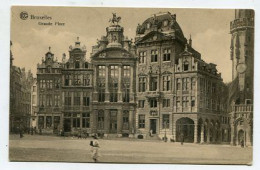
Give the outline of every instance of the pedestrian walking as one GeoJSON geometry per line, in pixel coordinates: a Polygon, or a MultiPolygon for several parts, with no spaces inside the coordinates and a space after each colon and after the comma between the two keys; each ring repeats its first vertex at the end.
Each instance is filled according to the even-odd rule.
{"type": "Polygon", "coordinates": [[[92,138],[94,138],[94,140],[90,142],[91,147],[92,145],[92,151],[91,149],[92,153],[92,158],[96,164],[97,161],[98,163],[98,158],[100,157],[99,152],[99,147],[100,147],[97,136],[96,135],[92,138]]]}

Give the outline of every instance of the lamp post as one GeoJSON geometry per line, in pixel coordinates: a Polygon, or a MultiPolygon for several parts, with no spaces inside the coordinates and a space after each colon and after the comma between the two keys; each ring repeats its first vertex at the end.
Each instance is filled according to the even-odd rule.
{"type": "Polygon", "coordinates": [[[164,138],[164,142],[167,142],[166,129],[167,122],[165,120],[164,123],[164,127],[165,131],[164,138]]]}

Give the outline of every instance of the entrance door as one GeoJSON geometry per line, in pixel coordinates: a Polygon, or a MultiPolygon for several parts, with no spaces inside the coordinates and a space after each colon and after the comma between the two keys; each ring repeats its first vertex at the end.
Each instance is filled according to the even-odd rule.
{"type": "MultiPolygon", "coordinates": [[[[176,138],[177,142],[182,142],[180,141],[189,142],[194,142],[194,121],[192,119],[188,118],[181,118],[177,120],[176,125],[176,138]]],[[[206,139],[205,137],[204,139],[206,139]]]]}
{"type": "Polygon", "coordinates": [[[71,130],[71,119],[69,118],[65,118],[64,121],[64,132],[70,132],[71,130]]]}
{"type": "Polygon", "coordinates": [[[245,140],[245,138],[244,140],[245,135],[243,130],[239,130],[238,135],[238,144],[241,145],[242,140],[244,144],[245,140]]]}
{"type": "Polygon", "coordinates": [[[117,131],[117,111],[111,111],[110,114],[110,133],[116,133],[117,131]]]}
{"type": "Polygon", "coordinates": [[[152,134],[156,134],[156,127],[157,123],[156,119],[150,119],[150,130],[152,130],[152,134]]]}

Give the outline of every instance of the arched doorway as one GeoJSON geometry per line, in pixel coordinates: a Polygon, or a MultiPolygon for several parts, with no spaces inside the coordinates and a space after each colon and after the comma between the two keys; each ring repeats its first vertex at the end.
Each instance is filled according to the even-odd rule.
{"type": "Polygon", "coordinates": [[[245,134],[244,129],[243,131],[242,129],[238,131],[238,143],[240,146],[242,139],[245,143],[245,134]]]}
{"type": "Polygon", "coordinates": [[[192,119],[188,118],[181,118],[177,120],[176,125],[176,138],[177,142],[181,142],[182,140],[182,138],[184,138],[184,142],[192,142],[193,144],[194,140],[194,121],[192,119]]]}

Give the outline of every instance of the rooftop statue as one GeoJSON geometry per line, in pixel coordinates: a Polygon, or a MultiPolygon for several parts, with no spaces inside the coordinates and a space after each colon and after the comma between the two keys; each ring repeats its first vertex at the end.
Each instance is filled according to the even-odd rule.
{"type": "Polygon", "coordinates": [[[121,17],[117,17],[116,14],[117,13],[111,13],[113,14],[113,18],[108,21],[113,25],[118,25],[118,24],[121,19],[121,17]]]}

